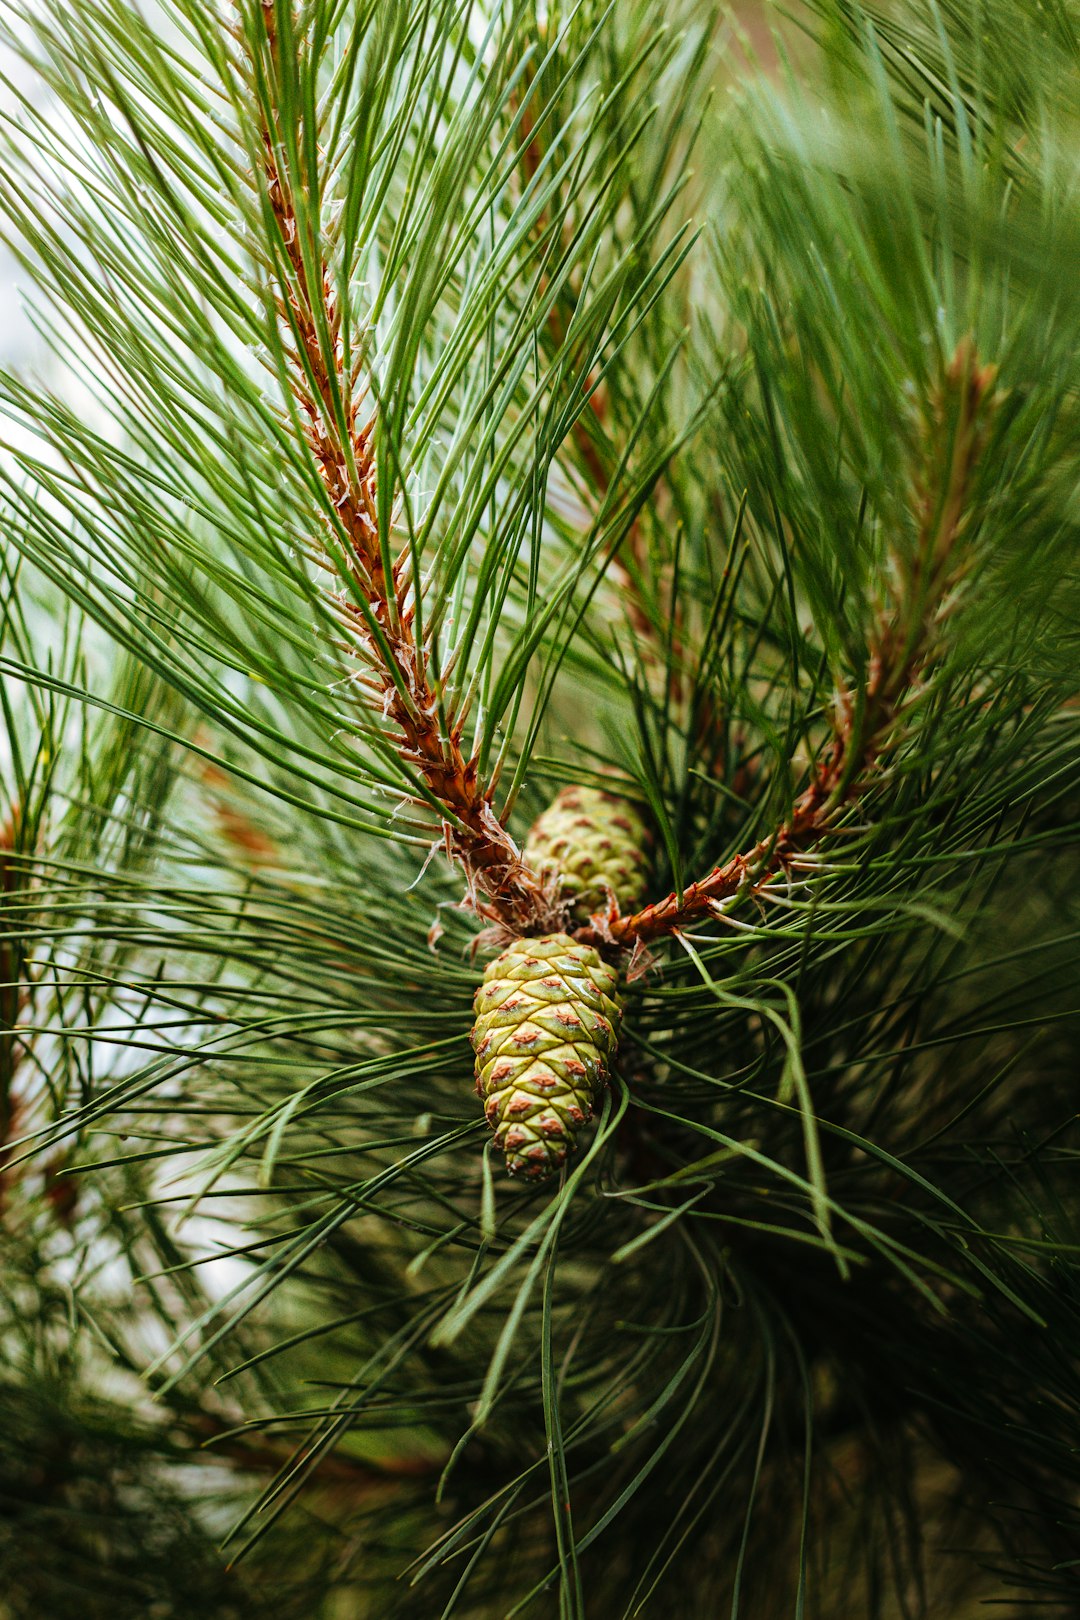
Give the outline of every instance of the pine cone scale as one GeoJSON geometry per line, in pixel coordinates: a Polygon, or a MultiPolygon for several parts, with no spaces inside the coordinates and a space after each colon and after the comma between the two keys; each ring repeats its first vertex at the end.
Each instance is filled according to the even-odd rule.
{"type": "Polygon", "coordinates": [[[634,906],[642,897],[645,879],[647,834],[643,819],[629,803],[604,790],[582,787],[563,788],[548,809],[534,822],[525,844],[526,859],[545,885],[556,886],[576,922],[587,922],[594,911],[605,909],[613,901],[621,911],[634,906]]]}
{"type": "Polygon", "coordinates": [[[563,933],[534,939],[518,939],[490,964],[475,997],[476,1019],[471,1037],[476,1055],[476,1087],[498,1147],[506,1153],[508,1170],[534,1178],[546,1176],[562,1164],[575,1142],[575,1130],[589,1121],[616,1048],[621,1015],[616,974],[592,947],[581,945],[563,933]]]}

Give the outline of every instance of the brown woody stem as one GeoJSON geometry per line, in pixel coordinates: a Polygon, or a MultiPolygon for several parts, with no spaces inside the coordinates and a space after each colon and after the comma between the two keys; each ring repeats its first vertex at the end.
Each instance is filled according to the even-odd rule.
{"type": "Polygon", "coordinates": [[[892,600],[880,613],[859,704],[851,692],[842,693],[835,707],[833,743],[810,783],[796,801],[790,818],[772,835],[713,869],[706,877],[629,916],[596,918],[576,936],[589,943],[637,948],[712,916],[743,888],[759,888],[784,871],[795,857],[834,830],[840,813],[868,789],[877,760],[890,745],[906,696],[937,652],[941,622],[948,598],[966,571],[967,559],[960,543],[969,524],[972,480],[985,440],[986,417],[994,402],[995,367],[980,365],[972,341],[964,340],[957,348],[923,422],[921,452],[912,492],[919,534],[911,562],[892,558],[897,581],[892,600]]]}
{"type": "MultiPolygon", "coordinates": [[[[640,518],[634,516],[611,567],[611,576],[618,584],[620,600],[645,658],[660,664],[664,659],[664,651],[654,619],[644,604],[633,575],[619,559],[624,552],[630,555],[641,574],[647,569],[647,545],[640,518]]],[[[610,490],[610,473],[587,426],[590,417],[602,428],[607,411],[605,386],[593,374],[587,380],[587,413],[575,417],[570,434],[601,502],[610,490]]],[[[520,131],[524,141],[521,156],[527,182],[531,182],[545,156],[543,141],[535,127],[530,107],[526,105],[521,114],[520,131]]],[[[557,350],[567,341],[567,326],[558,303],[554,301],[548,315],[548,328],[557,350]]],[[[542,237],[552,224],[547,209],[539,213],[534,229],[537,236],[542,237]]],[[[514,91],[510,105],[518,106],[531,87],[533,76],[530,72],[523,81],[523,91],[514,91]]],[[[669,675],[673,698],[678,696],[682,685],[676,668],[672,668],[669,675]]],[[[684,653],[676,629],[673,647],[676,666],[684,653]]]]}
{"type": "Polygon", "coordinates": [[[5,910],[17,903],[25,878],[19,861],[13,858],[18,848],[19,811],[16,806],[0,828],[0,1211],[4,1206],[12,1173],[9,1161],[11,1154],[10,1145],[18,1130],[20,1107],[18,1080],[19,1070],[27,1052],[24,1039],[15,1032],[25,1010],[28,998],[26,986],[20,981],[23,974],[22,953],[13,927],[4,917],[5,910]]]}
{"type": "MultiPolygon", "coordinates": [[[[402,761],[417,776],[442,817],[446,852],[466,872],[472,906],[490,921],[520,932],[546,922],[551,908],[542,888],[492,807],[494,786],[480,780],[477,755],[466,756],[461,745],[464,720],[451,714],[441,721],[438,698],[429,680],[424,647],[417,642],[408,559],[400,556],[387,572],[378,526],[374,445],[377,417],[360,418],[364,390],[354,368],[345,364],[341,313],[322,239],[314,245],[314,278],[303,251],[291,185],[270,120],[264,116],[262,134],[264,179],[289,266],[287,301],[279,304],[279,313],[295,344],[293,390],[304,421],[307,441],[344,540],[354,594],[340,596],[337,606],[354,627],[357,645],[371,675],[389,735],[402,761]],[[328,362],[326,338],[333,353],[328,362]]],[[[263,0],[264,25],[274,83],[281,72],[272,0],[263,0]]]]}

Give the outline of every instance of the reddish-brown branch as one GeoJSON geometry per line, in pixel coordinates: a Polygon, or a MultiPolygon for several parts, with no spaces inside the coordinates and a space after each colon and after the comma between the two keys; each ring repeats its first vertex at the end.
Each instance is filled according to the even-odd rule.
{"type": "MultiPolygon", "coordinates": [[[[462,749],[463,719],[440,716],[437,696],[428,678],[423,647],[416,641],[409,563],[401,556],[387,575],[378,528],[374,447],[375,415],[359,420],[364,393],[354,369],[345,365],[341,314],[322,240],[314,244],[315,286],[304,256],[292,191],[271,128],[263,127],[264,179],[289,263],[289,289],[279,311],[297,347],[293,390],[305,422],[306,435],[330,504],[345,535],[354,594],[343,593],[337,604],[354,625],[355,641],[372,677],[388,732],[405,764],[415,771],[442,812],[447,854],[465,870],[473,905],[488,920],[518,932],[544,925],[553,915],[547,895],[493,809],[493,785],[480,779],[477,757],[462,749]],[[345,433],[335,403],[335,390],[340,398],[345,433]],[[327,359],[325,337],[332,351],[333,375],[327,359]]],[[[272,0],[262,0],[272,72],[280,72],[272,0]]]]}
{"type": "Polygon", "coordinates": [[[19,843],[19,810],[14,806],[0,829],[0,1210],[4,1205],[12,1172],[9,1162],[11,1154],[10,1145],[18,1131],[20,1107],[17,1085],[18,1072],[26,1054],[25,1042],[15,1031],[29,1001],[26,985],[20,981],[22,972],[21,952],[9,920],[3,916],[26,883],[19,860],[14,859],[19,843]]]}
{"type": "MultiPolygon", "coordinates": [[[[589,417],[602,429],[607,413],[607,395],[603,381],[593,374],[587,380],[587,413],[576,416],[571,428],[571,437],[594,489],[603,500],[610,489],[610,473],[589,426],[589,417]]],[[[617,583],[629,623],[646,658],[658,663],[664,662],[665,652],[656,623],[643,601],[632,574],[616,556],[611,566],[611,576],[617,583]]],[[[520,158],[528,183],[535,177],[545,154],[542,139],[536,129],[531,107],[527,103],[521,114],[520,131],[524,141],[520,158]]],[[[634,517],[619,549],[629,555],[642,575],[648,567],[647,544],[640,517],[634,517]]],[[[546,322],[556,350],[566,342],[567,326],[558,304],[553,302],[546,322]]],[[[540,212],[534,229],[539,237],[551,227],[547,210],[540,212]]],[[[515,92],[510,101],[512,108],[520,105],[523,93],[527,95],[533,76],[527,75],[521,92],[515,92]]],[[[676,604],[675,666],[679,664],[683,650],[678,638],[680,607],[676,604]]],[[[678,698],[682,683],[675,667],[670,673],[671,695],[678,698]]],[[[568,229],[563,230],[563,247],[568,244],[568,229]]]]}
{"type": "Polygon", "coordinates": [[[834,736],[827,755],[798,799],[788,820],[773,835],[729,859],[700,880],[629,916],[598,917],[577,936],[591,943],[636,948],[712,916],[743,888],[758,888],[786,870],[794,858],[833,830],[843,810],[868,789],[881,755],[889,748],[906,698],[938,650],[940,628],[950,594],[963,577],[968,562],[960,543],[969,523],[972,478],[983,447],[996,370],[979,364],[972,342],[960,343],[924,422],[919,463],[913,482],[913,503],[919,531],[910,566],[893,558],[897,581],[893,599],[880,613],[860,706],[849,691],[836,702],[834,736]]]}
{"type": "MultiPolygon", "coordinates": [[[[324,1455],[319,1461],[319,1479],[325,1485],[332,1483],[364,1496],[388,1489],[404,1480],[428,1478],[441,1472],[442,1463],[431,1457],[404,1453],[375,1462],[350,1456],[338,1449],[324,1455]]],[[[224,1455],[255,1474],[277,1473],[290,1459],[290,1445],[278,1442],[271,1434],[265,1437],[254,1431],[239,1433],[212,1413],[200,1411],[181,1415],[188,1433],[202,1446],[209,1448],[211,1455],[224,1455]]]]}

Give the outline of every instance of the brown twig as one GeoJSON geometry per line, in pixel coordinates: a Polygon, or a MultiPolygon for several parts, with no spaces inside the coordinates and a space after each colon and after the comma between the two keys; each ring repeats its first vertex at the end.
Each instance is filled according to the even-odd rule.
{"type": "MultiPolygon", "coordinates": [[[[675,620],[671,667],[668,671],[664,638],[637,585],[633,573],[621,559],[628,555],[639,575],[645,575],[649,565],[647,541],[639,514],[633,518],[608,569],[645,664],[667,672],[670,696],[676,701],[681,695],[682,679],[679,671],[684,662],[685,649],[679,635],[681,627],[681,604],[674,604],[675,620]]],[[[604,381],[593,372],[585,380],[586,411],[575,417],[569,434],[601,505],[610,492],[611,473],[589,427],[590,419],[603,432],[608,412],[609,395],[604,381]]],[[[522,87],[510,96],[511,108],[521,108],[519,126],[524,142],[520,156],[527,183],[532,183],[546,152],[528,100],[536,73],[529,71],[524,77],[522,87]]],[[[568,325],[558,302],[553,302],[547,317],[548,331],[557,350],[567,341],[568,325]]],[[[548,210],[539,212],[534,231],[540,238],[552,227],[548,210]]],[[[569,246],[569,227],[563,225],[562,248],[569,246]]]]}
{"type": "Polygon", "coordinates": [[[743,890],[759,888],[785,870],[797,856],[834,829],[841,812],[868,789],[880,757],[890,745],[909,695],[937,651],[941,625],[949,610],[949,598],[966,571],[969,561],[960,543],[969,523],[972,478],[984,443],[988,412],[994,401],[995,367],[980,365],[973,343],[964,339],[956,351],[922,425],[919,465],[913,481],[913,503],[919,534],[910,561],[897,554],[891,559],[895,578],[891,602],[880,611],[860,703],[851,691],[841,693],[835,707],[833,740],[825,758],[797,800],[788,820],[773,834],[724,862],[702,879],[629,916],[596,917],[576,936],[586,942],[637,949],[721,911],[722,905],[743,890]]]}
{"type": "MultiPolygon", "coordinates": [[[[254,1431],[239,1432],[223,1419],[205,1410],[190,1413],[181,1411],[179,1415],[189,1435],[212,1456],[225,1456],[255,1474],[275,1474],[295,1459],[295,1452],[288,1442],[280,1443],[271,1436],[264,1437],[254,1431]]],[[[441,1472],[442,1462],[428,1456],[403,1452],[376,1461],[350,1456],[339,1449],[325,1454],[320,1460],[319,1477],[324,1485],[332,1482],[364,1495],[390,1488],[404,1480],[428,1478],[441,1472]]]]}
{"type": "Polygon", "coordinates": [[[4,1205],[12,1172],[9,1162],[12,1141],[17,1134],[21,1105],[17,1087],[18,1072],[26,1054],[25,1040],[15,1032],[30,998],[27,986],[21,982],[22,964],[18,939],[3,914],[25,885],[25,878],[16,856],[19,843],[19,807],[15,805],[0,829],[0,1210],[4,1205]]]}
{"type": "MultiPolygon", "coordinates": [[[[437,694],[429,681],[425,649],[417,640],[408,553],[386,566],[387,551],[378,530],[374,444],[378,425],[377,412],[360,419],[364,393],[359,365],[346,365],[341,315],[323,239],[316,241],[311,259],[305,262],[292,186],[271,121],[263,117],[263,176],[288,263],[286,299],[278,310],[295,343],[293,389],[329,503],[345,536],[353,593],[341,593],[336,604],[351,626],[366,669],[366,683],[402,761],[417,775],[441,815],[446,852],[466,872],[471,906],[491,923],[520,933],[554,919],[550,899],[493,809],[494,784],[481,780],[477,755],[463,752],[464,713],[441,716],[437,694]],[[322,333],[328,338],[333,360],[329,362],[322,333]]],[[[264,26],[272,85],[282,72],[272,0],[263,0],[264,26]]]]}
{"type": "Polygon", "coordinates": [[[199,777],[206,790],[210,809],[222,837],[252,869],[279,864],[281,852],[277,843],[252,820],[229,796],[230,778],[222,768],[210,762],[203,762],[198,770],[199,777]]]}

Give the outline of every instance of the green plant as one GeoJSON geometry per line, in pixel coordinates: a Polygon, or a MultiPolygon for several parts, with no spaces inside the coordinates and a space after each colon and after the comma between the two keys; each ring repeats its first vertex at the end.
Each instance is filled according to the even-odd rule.
{"type": "Polygon", "coordinates": [[[1067,1615],[1077,1604],[1076,1063],[1078,963],[1076,441],[1080,343],[1074,143],[1080,12],[1024,0],[804,5],[776,78],[748,70],[708,5],[166,0],[51,0],[12,8],[7,28],[52,100],[8,87],[0,213],[35,285],[59,383],[9,375],[2,674],[6,733],[0,1005],[5,1232],[13,1258],[0,1326],[10,1371],[0,1615],[63,1611],[26,1547],[66,1547],[88,1613],[476,1616],[956,1616],[980,1598],[1067,1615]],[[553,1179],[507,1181],[473,1090],[472,997],[496,948],[566,928],[620,973],[623,1031],[591,1128],[553,1179]],[[623,798],[648,827],[645,898],[568,916],[568,890],[522,852],[532,821],[569,784],[623,798]]]}

